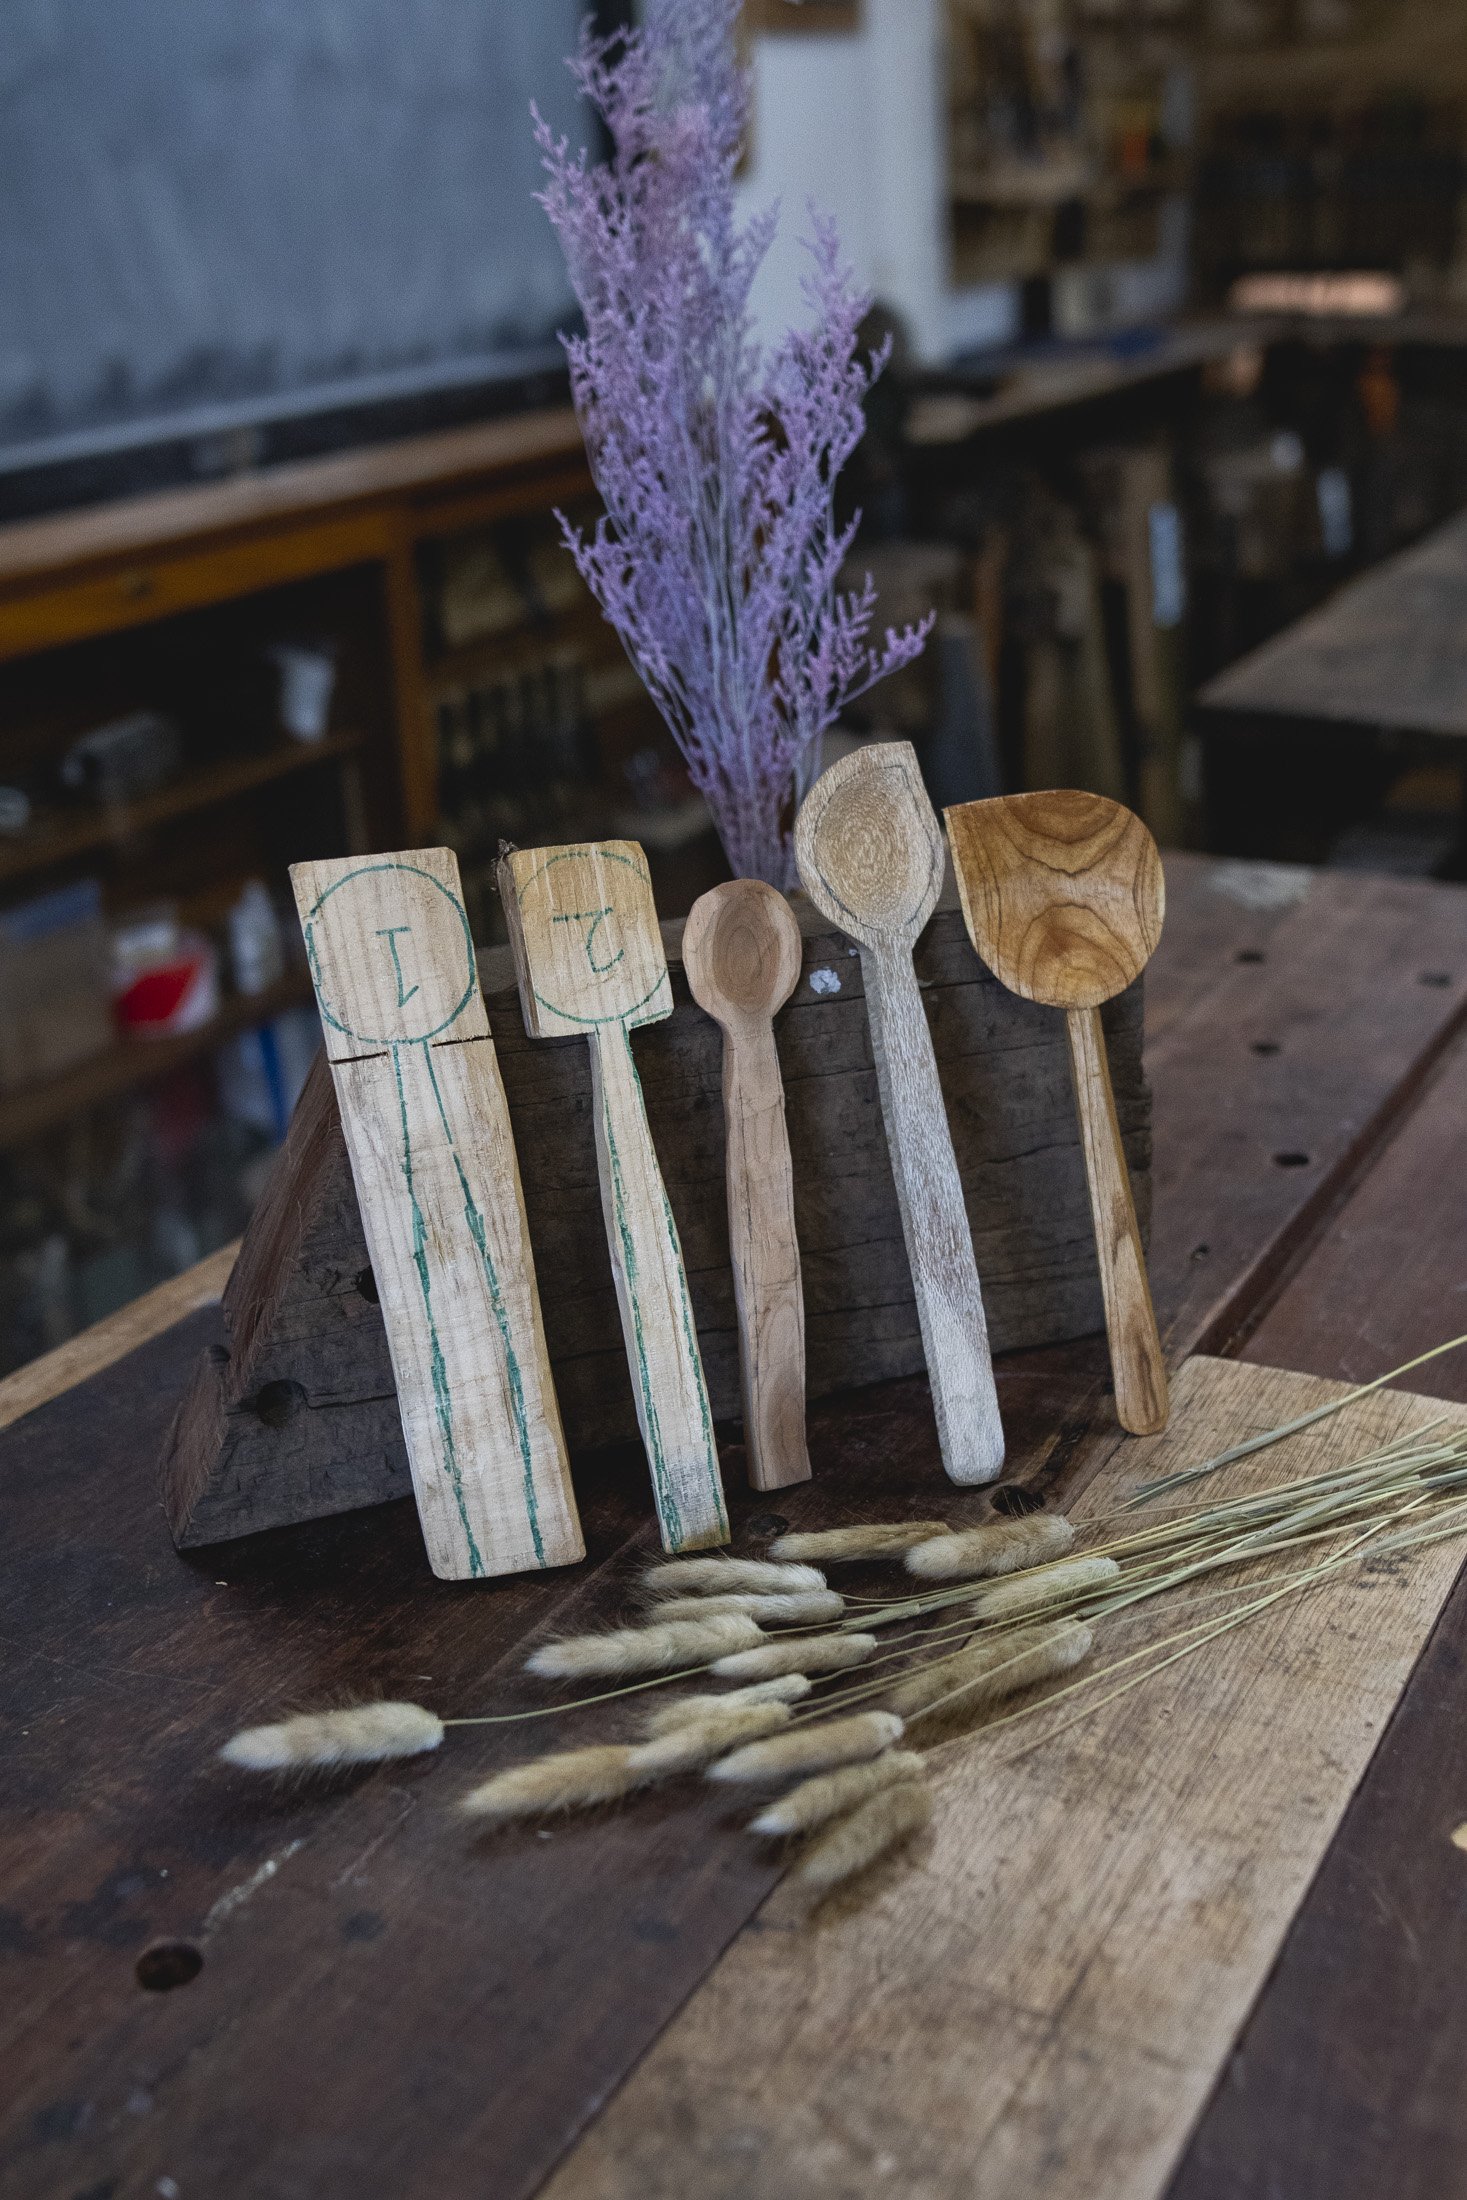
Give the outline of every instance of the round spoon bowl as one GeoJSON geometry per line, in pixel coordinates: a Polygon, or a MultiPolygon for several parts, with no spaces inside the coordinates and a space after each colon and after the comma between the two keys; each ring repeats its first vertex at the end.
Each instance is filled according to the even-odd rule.
{"type": "Polygon", "coordinates": [[[935,908],[944,877],[941,838],[910,744],[896,743],[856,751],[825,771],[802,808],[796,834],[797,859],[803,884],[821,912],[865,946],[893,940],[913,943],[935,908]]]}
{"type": "Polygon", "coordinates": [[[769,1021],[791,996],[798,982],[803,962],[803,939],[787,900],[774,888],[760,880],[733,880],[701,896],[686,921],[683,942],[684,966],[695,1001],[724,1028],[769,1021]]]}

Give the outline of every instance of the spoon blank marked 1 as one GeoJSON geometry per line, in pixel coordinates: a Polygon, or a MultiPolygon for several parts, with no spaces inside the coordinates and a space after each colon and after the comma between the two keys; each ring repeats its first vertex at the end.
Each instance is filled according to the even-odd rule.
{"type": "Polygon", "coordinates": [[[796,822],[796,856],[802,883],[819,910],[851,936],[860,948],[874,1058],[945,1467],[954,1483],[986,1484],[1002,1470],[1004,1444],[973,1244],[929,1029],[913,965],[913,949],[939,898],[945,869],[941,829],[923,786],[914,750],[908,742],[864,746],[830,767],[816,782],[796,822]]]}
{"type": "Polygon", "coordinates": [[[535,1037],[579,1036],[590,1042],[598,1162],[608,1241],[640,1426],[647,1451],[664,1548],[680,1553],[725,1543],[729,1534],[712,1419],[678,1234],[654,1148],[629,1032],[667,1017],[672,1011],[670,981],[643,851],[635,842],[604,842],[512,852],[498,869],[527,1027],[535,1037]]]}
{"type": "Polygon", "coordinates": [[[389,1348],[418,1509],[430,1562],[440,1578],[461,1579],[572,1564],[584,1555],[543,1329],[512,1132],[452,852],[443,849],[296,865],[291,873],[389,1348]]]}
{"type": "Polygon", "coordinates": [[[1139,977],[1159,941],[1165,912],[1164,881],[1156,842],[1139,818],[1106,797],[1056,790],[963,805],[946,812],[961,898],[973,946],[1003,984],[1026,999],[1065,1010],[1110,1344],[1118,1420],[1131,1434],[1157,1434],[1170,1413],[1166,1372],[1116,1112],[1099,1008],[1139,977]]]}
{"type": "Polygon", "coordinates": [[[726,1174],[731,1254],[739,1327],[745,1437],[752,1487],[770,1492],[811,1478],[806,1433],[804,1310],[784,1091],[772,1021],[799,981],[804,951],[799,926],[784,897],[761,880],[733,880],[712,889],[693,906],[683,933],[683,961],[693,998],[724,1031],[723,1092],[727,1148],[726,1174]]]}

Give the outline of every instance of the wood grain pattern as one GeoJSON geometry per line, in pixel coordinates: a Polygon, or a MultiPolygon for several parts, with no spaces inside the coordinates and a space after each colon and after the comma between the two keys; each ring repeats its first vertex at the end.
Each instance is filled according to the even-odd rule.
{"type": "Polygon", "coordinates": [[[723,1032],[723,1089],[730,1252],[738,1323],[744,1435],[752,1487],[774,1491],[810,1479],[805,1426],[806,1363],[804,1307],[788,1127],[773,1018],[796,989],[803,967],[803,936],[785,898],[760,880],[733,880],[716,887],[694,904],[683,931],[683,962],[693,997],[723,1032]]]}
{"type": "Polygon", "coordinates": [[[292,874],[390,1355],[407,1453],[430,1563],[442,1579],[465,1579],[573,1563],[584,1555],[544,1333],[512,1133],[460,890],[457,859],[446,849],[296,865],[292,874]]]}
{"type": "Polygon", "coordinates": [[[1155,1434],[1166,1426],[1168,1402],[1165,1366],[1127,1171],[1098,1009],[1139,977],[1161,938],[1165,909],[1164,882],[1155,840],[1137,817],[1106,797],[1056,790],[964,805],[946,811],[960,895],[974,947],[1002,981],[1022,997],[1065,1010],[1113,1367],[1117,1414],[1122,1426],[1135,1435],[1155,1434]]]}
{"type": "MultiPolygon", "coordinates": [[[[981,2193],[984,2200],[1155,2200],[1457,1576],[1461,1544],[1417,1551],[1408,1565],[1342,1574],[1306,1598],[1286,1602],[1024,1755],[1028,1733],[966,1743],[937,1757],[935,1835],[926,1853],[837,1902],[812,1926],[801,1925],[778,1895],[727,1956],[546,2190],[545,2200],[749,2200],[851,2200],[884,2184],[915,2200],[981,2193]]],[[[1097,1516],[1141,1481],[1321,1403],[1333,1390],[1310,1378],[1197,1359],[1181,1371],[1171,1432],[1114,1453],[1075,1511],[1097,1516]]],[[[1437,1409],[1406,1395],[1380,1395],[1232,1472],[1230,1490],[1313,1471],[1421,1423],[1437,1409]]],[[[1159,1612],[1145,1623],[1157,1640],[1173,1625],[1159,1612]]]]}
{"type": "Polygon", "coordinates": [[[865,746],[828,768],[807,797],[796,825],[796,856],[804,888],[823,913],[856,940],[860,948],[875,1061],[944,1462],[951,1480],[963,1486],[991,1481],[1002,1469],[1004,1451],[981,1287],[932,1040],[913,968],[913,950],[940,897],[944,872],[943,840],[910,743],[865,746]]]}
{"type": "Polygon", "coordinates": [[[632,1029],[666,1019],[673,1009],[669,976],[643,851],[635,842],[603,842],[512,853],[501,861],[500,876],[527,1028],[538,1038],[583,1037],[590,1042],[593,1106],[605,1226],[641,1433],[646,1448],[664,1549],[687,1552],[725,1543],[729,1534],[714,1428],[677,1228],[655,1151],[630,1037],[632,1029]]]}

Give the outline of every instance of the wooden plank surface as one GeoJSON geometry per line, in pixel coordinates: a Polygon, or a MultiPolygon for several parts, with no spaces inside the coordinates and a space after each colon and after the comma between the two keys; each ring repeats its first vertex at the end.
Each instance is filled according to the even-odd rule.
{"type": "MultiPolygon", "coordinates": [[[[1467,1760],[1458,1746],[1467,1691],[1467,1581],[1459,1584],[1286,1942],[1280,1961],[1224,2069],[1171,2190],[1171,2200],[1413,2200],[1457,2200],[1467,2189],[1467,2012],[1460,1986],[1467,1969],[1464,1857],[1450,1836],[1467,1821],[1467,1760]]],[[[1460,1043],[1441,1062],[1427,1091],[1357,1191],[1302,1260],[1243,1348],[1247,1360],[1287,1359],[1316,1373],[1356,1383],[1467,1327],[1467,1196],[1460,1171],[1467,1047],[1460,1043]]],[[[1416,1371],[1412,1386],[1435,1398],[1467,1404],[1467,1350],[1416,1371]]]]}
{"type": "Polygon", "coordinates": [[[1339,591],[1332,599],[1205,685],[1197,699],[1208,709],[1243,714],[1257,713],[1445,736],[1467,737],[1467,514],[1462,514],[1412,548],[1384,562],[1339,591]]]}
{"type": "MultiPolygon", "coordinates": [[[[947,1750],[936,1760],[934,1837],[911,1868],[896,1863],[875,1890],[852,1890],[811,1927],[778,1894],[736,1944],[545,2191],[556,2200],[852,2200],[885,2187],[910,2199],[1151,2200],[1161,2189],[1462,1564],[1460,1540],[1379,1570],[1343,1574],[1305,1599],[1285,1602],[1066,1732],[1025,1751],[1013,1735],[947,1750]]],[[[1169,1434],[1124,1447],[1086,1490],[1075,1517],[1100,1515],[1138,1485],[1341,1394],[1315,1379],[1196,1359],[1180,1372],[1169,1434]]],[[[1422,1400],[1386,1392],[1232,1470],[1230,1493],[1319,1470],[1422,1423],[1433,1410],[1422,1400]]],[[[1175,1625],[1160,1613],[1111,1637],[1127,1650],[1175,1625]]]]}
{"type": "MultiPolygon", "coordinates": [[[[552,1605],[540,1583],[445,1591],[427,1581],[410,1511],[400,1506],[178,1562],[153,1504],[152,1469],[164,1422],[214,1318],[206,1314],[0,1437],[0,1484],[7,1492],[0,1882],[11,1991],[0,2026],[0,2191],[48,2200],[104,2187],[150,2193],[160,2177],[215,2195],[489,2192],[498,2200],[532,2192],[698,1984],[773,1882],[734,1828],[673,1798],[562,1831],[510,1859],[449,1839],[412,1766],[320,1795],[240,1791],[206,1760],[231,1723],[365,1688],[467,1709],[504,1685],[531,1629],[603,1617],[613,1574],[647,1543],[644,1468],[630,1457],[578,1478],[593,1562],[552,1605]],[[194,1937],[206,1960],[198,1980],[172,1995],[141,1993],[131,1967],[152,1939],[194,1937]]],[[[1162,1036],[1192,1027],[1158,1072],[1160,1125],[1179,1160],[1210,1093],[1242,1156],[1246,1108],[1274,1107],[1239,1043],[1237,977],[1267,973],[1285,1040],[1332,1016],[1345,963],[1313,998],[1286,985],[1291,965],[1315,956],[1309,906],[1334,923],[1333,893],[1270,868],[1170,861],[1170,923],[1150,978],[1150,1008],[1162,1036]]],[[[1439,1730],[1451,1690],[1439,1677],[1433,1717],[1417,1732],[1413,1802],[1392,1785],[1394,1843],[1351,1862],[1353,1917],[1324,1921],[1320,1952],[1377,1923],[1396,2023],[1369,2033],[1380,2099],[1349,2200],[1440,2200],[1450,2181],[1412,2183],[1391,2150],[1393,2105],[1437,2118],[1425,2156],[1451,2164],[1453,2048],[1419,2054],[1412,1988],[1432,2013],[1455,2009],[1454,1886],[1413,1847],[1443,1786],[1439,1730]],[[1397,1947],[1381,1891],[1410,1881],[1413,1942],[1397,1947]]],[[[734,1495],[736,1530],[782,1517],[805,1527],[982,1504],[942,1483],[923,1385],[911,1381],[819,1410],[811,1433],[816,1482],[773,1500],[734,1495]]],[[[1418,941],[1448,966],[1467,944],[1462,897],[1420,886],[1378,916],[1396,957],[1380,964],[1383,1027],[1399,1058],[1375,1057],[1367,993],[1332,1028],[1353,1143],[1369,1082],[1392,1108],[1456,1011],[1439,988],[1424,1025],[1392,1002],[1419,970],[1418,941]]],[[[999,1378],[1014,1472],[1058,1492],[1088,1470],[1106,1363],[1096,1341],[1006,1359],[999,1378]]],[[[1198,1172],[1185,1226],[1216,1239],[1217,1261],[1185,1320],[1205,1319],[1236,1277],[1270,1277],[1270,1235],[1294,1238],[1301,1200],[1261,1197],[1224,1163],[1198,1172]]],[[[1331,1987],[1328,1960],[1304,1980],[1272,2104],[1293,2117],[1291,2162],[1338,2131],[1341,2172],[1351,2169],[1349,2116],[1323,2094],[1309,1998],[1331,1987]]],[[[1274,2199],[1267,2127],[1249,2138],[1258,2184],[1231,2186],[1225,2154],[1191,2200],[1274,2199]]],[[[1328,2016],[1358,2015],[1369,1988],[1339,1980],[1328,2016]]],[[[1436,1196],[1419,1217],[1423,1246],[1454,1210],[1436,1196]]],[[[459,1760],[467,1780],[509,1758],[489,1746],[459,1760]]]]}

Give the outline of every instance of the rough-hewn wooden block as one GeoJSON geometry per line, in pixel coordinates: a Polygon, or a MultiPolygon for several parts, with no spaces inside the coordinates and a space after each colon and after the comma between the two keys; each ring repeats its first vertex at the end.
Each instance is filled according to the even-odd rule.
{"type": "MultiPolygon", "coordinates": [[[[181,1544],[198,1545],[407,1495],[410,1487],[385,1341],[328,1074],[318,1061],[224,1298],[230,1354],[202,1361],[169,1440],[164,1487],[170,1525],[181,1544]]],[[[1062,1015],[1009,995],[975,959],[950,892],[918,945],[917,967],[934,1038],[995,1350],[1060,1341],[1100,1329],[1102,1306],[1062,1015]]],[[[802,979],[775,1026],[786,1089],[808,1323],[808,1382],[812,1397],[921,1370],[922,1345],[877,1091],[857,952],[804,902],[797,903],[805,945],[802,979]]],[[[507,950],[485,954],[480,969],[516,1138],[552,1364],[570,1445],[581,1450],[635,1436],[636,1419],[601,1217],[586,1047],[526,1037],[507,950]]],[[[683,1248],[713,1408],[720,1422],[739,1415],[737,1336],[725,1206],[720,1031],[690,1000],[679,954],[681,925],[665,926],[675,1001],[674,1016],[635,1035],[634,1047],[683,1248]]],[[[1150,1103],[1141,1068],[1142,1000],[1138,986],[1104,1012],[1118,1111],[1143,1223],[1149,1212],[1150,1103]]]]}

